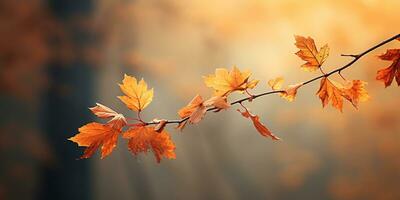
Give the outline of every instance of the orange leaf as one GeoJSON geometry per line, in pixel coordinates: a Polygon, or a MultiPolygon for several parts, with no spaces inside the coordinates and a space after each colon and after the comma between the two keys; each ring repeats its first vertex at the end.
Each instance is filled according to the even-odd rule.
{"type": "Polygon", "coordinates": [[[316,95],[318,95],[322,102],[323,107],[325,107],[331,100],[332,106],[336,108],[342,112],[343,104],[342,93],[342,89],[343,89],[338,83],[332,82],[327,78],[323,78],[321,81],[320,88],[316,95]]]}
{"type": "Polygon", "coordinates": [[[151,103],[153,96],[153,89],[148,90],[146,82],[142,79],[138,83],[136,79],[136,78],[129,76],[125,74],[124,76],[123,83],[119,85],[122,91],[125,95],[126,96],[119,96],[118,98],[131,110],[139,112],[149,105],[151,103]]]}
{"type": "Polygon", "coordinates": [[[321,66],[325,61],[329,55],[329,48],[327,44],[320,48],[320,51],[318,51],[315,44],[313,39],[310,37],[307,38],[302,36],[295,36],[296,43],[294,44],[300,49],[296,54],[303,60],[307,62],[301,66],[302,69],[306,71],[314,71],[320,68],[321,66]]]}
{"type": "Polygon", "coordinates": [[[262,136],[266,137],[270,137],[274,140],[279,140],[280,138],[276,136],[269,130],[268,130],[266,126],[260,122],[259,116],[255,115],[251,113],[246,109],[242,112],[241,110],[237,109],[245,118],[249,118],[252,120],[253,124],[256,129],[262,136]]]}
{"type": "Polygon", "coordinates": [[[343,104],[343,97],[353,104],[354,108],[358,108],[359,102],[364,102],[368,100],[369,96],[365,88],[366,82],[359,80],[354,80],[349,82],[347,86],[344,86],[339,83],[332,81],[327,78],[323,78],[321,81],[321,85],[319,90],[317,93],[322,102],[324,108],[331,100],[332,106],[336,108],[342,112],[343,104]]]}
{"type": "Polygon", "coordinates": [[[158,163],[161,161],[162,157],[169,158],[167,159],[172,159],[176,158],[175,151],[175,146],[171,139],[170,135],[163,129],[160,133],[155,131],[155,127],[150,127],[139,124],[139,125],[133,127],[124,133],[122,137],[129,139],[128,146],[129,150],[135,155],[137,155],[140,153],[145,153],[151,149],[158,163]]]}
{"type": "Polygon", "coordinates": [[[349,101],[352,103],[355,108],[359,108],[358,107],[359,102],[364,102],[368,100],[369,98],[369,96],[365,88],[366,82],[359,80],[353,80],[349,85],[348,87],[344,88],[343,93],[343,97],[344,97],[349,101]]]}
{"type": "Polygon", "coordinates": [[[392,63],[389,67],[382,69],[380,69],[377,73],[376,79],[383,82],[385,86],[386,87],[390,86],[394,78],[396,78],[396,83],[397,81],[398,86],[400,86],[400,49],[388,49],[386,53],[379,56],[378,56],[381,60],[392,61],[392,63]]]}
{"type": "Polygon", "coordinates": [[[296,97],[297,91],[303,84],[304,83],[297,83],[299,84],[289,85],[288,87],[285,91],[285,92],[280,94],[280,96],[290,102],[294,101],[295,97],[296,97]]]}
{"type": "Polygon", "coordinates": [[[282,85],[284,81],[284,78],[282,77],[277,77],[277,78],[269,80],[268,83],[268,84],[271,88],[273,90],[278,90],[282,88],[282,85]]]}
{"type": "Polygon", "coordinates": [[[89,108],[94,114],[100,118],[102,118],[106,119],[111,118],[108,124],[112,125],[115,129],[119,130],[128,123],[123,115],[116,112],[110,108],[101,104],[98,103],[97,102],[95,107],[89,108]]]}
{"type": "Polygon", "coordinates": [[[204,116],[206,112],[207,107],[203,105],[204,100],[203,99],[200,95],[196,95],[189,103],[189,104],[178,111],[179,116],[183,119],[184,118],[189,117],[189,119],[188,121],[192,123],[198,123],[204,116]]]}
{"type": "Polygon", "coordinates": [[[121,132],[111,126],[93,122],[83,126],[79,130],[80,134],[77,134],[73,137],[69,138],[69,140],[74,142],[78,144],[78,146],[82,146],[87,147],[84,152],[81,158],[90,158],[101,145],[101,158],[103,158],[110,154],[116,146],[118,135],[121,132]]]}
{"type": "Polygon", "coordinates": [[[174,143],[172,141],[170,135],[165,131],[160,132],[162,133],[157,133],[154,137],[151,142],[151,146],[154,154],[158,163],[160,163],[160,162],[163,156],[164,157],[170,159],[174,159],[176,158],[175,149],[176,148],[174,143]]]}
{"type": "Polygon", "coordinates": [[[247,89],[252,89],[258,84],[258,80],[248,81],[251,74],[249,71],[245,71],[241,72],[238,68],[234,67],[229,73],[228,70],[224,68],[218,68],[215,70],[215,74],[208,75],[203,77],[205,82],[206,86],[215,89],[215,96],[226,96],[235,91],[243,91],[247,89]]]}
{"type": "MultiPolygon", "coordinates": [[[[219,109],[226,109],[230,107],[230,105],[227,101],[226,97],[216,96],[209,99],[205,101],[203,99],[200,95],[196,95],[189,103],[188,105],[182,108],[178,111],[179,116],[183,119],[189,117],[188,121],[194,124],[200,122],[205,115],[207,108],[211,107],[215,107],[219,109]]],[[[177,128],[181,129],[182,130],[187,122],[182,122],[184,123],[179,124],[177,128]]]]}
{"type": "Polygon", "coordinates": [[[150,138],[151,140],[152,134],[151,136],[152,131],[148,131],[148,127],[145,126],[141,124],[134,126],[123,133],[123,138],[129,139],[128,147],[133,154],[136,155],[142,152],[147,152],[150,147],[149,144],[150,138]]]}

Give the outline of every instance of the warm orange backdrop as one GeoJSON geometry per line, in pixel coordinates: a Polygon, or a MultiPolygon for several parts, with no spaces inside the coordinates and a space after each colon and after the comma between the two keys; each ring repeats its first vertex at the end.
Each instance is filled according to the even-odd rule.
{"type": "MultiPolygon", "coordinates": [[[[117,84],[122,80],[124,73],[145,79],[149,86],[155,88],[154,100],[144,113],[145,119],[162,118],[176,118],[178,109],[186,104],[195,94],[210,95],[211,91],[205,87],[201,76],[213,73],[215,68],[235,66],[253,71],[253,77],[261,80],[256,92],[268,90],[266,81],[277,76],[284,76],[288,85],[312,78],[319,74],[300,70],[301,61],[295,54],[294,35],[313,36],[318,47],[328,43],[332,50],[324,68],[326,72],[350,61],[349,57],[340,57],[341,53],[356,54],[400,32],[400,0],[338,0],[334,1],[292,0],[224,0],[218,1],[182,0],[101,0],[94,3],[94,10],[89,16],[78,16],[69,20],[71,26],[82,27],[98,35],[99,40],[92,46],[77,49],[70,46],[67,32],[55,33],[62,41],[56,51],[47,46],[41,45],[48,32],[37,30],[33,36],[26,30],[8,32],[9,37],[17,38],[16,32],[26,33],[19,36],[37,46],[36,50],[26,50],[26,45],[7,46],[1,45],[0,52],[11,50],[37,56],[27,63],[11,62],[6,73],[2,70],[2,87],[7,88],[7,95],[25,95],[26,84],[21,84],[19,76],[25,76],[25,69],[40,73],[36,68],[53,56],[69,62],[79,57],[98,66],[94,89],[97,100],[128,115],[132,115],[115,96],[120,95],[117,84]]],[[[343,113],[331,108],[322,109],[321,102],[315,94],[319,84],[312,84],[299,90],[296,101],[289,103],[276,96],[261,98],[248,105],[282,141],[276,142],[260,136],[247,120],[243,119],[234,109],[217,114],[209,114],[199,125],[188,127],[183,133],[170,129],[176,145],[177,160],[164,161],[159,165],[155,163],[151,155],[134,158],[127,151],[125,141],[121,140],[116,151],[103,161],[97,155],[90,159],[93,178],[91,186],[95,199],[132,199],[149,196],[155,199],[384,199],[390,200],[400,199],[400,125],[399,88],[394,84],[386,90],[381,82],[375,81],[376,70],[390,64],[375,58],[387,48],[400,48],[400,42],[395,41],[369,54],[343,73],[348,79],[365,79],[371,99],[357,110],[347,103],[343,113]]],[[[29,6],[12,5],[16,13],[12,19],[17,22],[33,18],[22,15],[30,10],[40,13],[47,8],[40,3],[29,6]]],[[[57,22],[47,15],[37,14],[39,21],[51,24],[46,26],[57,27],[57,22]]],[[[44,80],[39,91],[47,89],[45,78],[38,76],[32,80],[44,80]]],[[[0,44],[9,44],[3,35],[0,44]]],[[[77,148],[72,143],[67,148],[77,148]]]]}

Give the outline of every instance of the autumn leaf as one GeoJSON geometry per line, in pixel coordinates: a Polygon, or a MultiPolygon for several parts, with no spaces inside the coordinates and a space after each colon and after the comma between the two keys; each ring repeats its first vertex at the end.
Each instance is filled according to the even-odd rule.
{"type": "Polygon", "coordinates": [[[290,102],[294,101],[295,98],[297,94],[297,90],[302,86],[303,86],[303,83],[297,83],[299,84],[289,85],[288,88],[282,93],[280,93],[280,96],[290,102]]]}
{"type": "Polygon", "coordinates": [[[333,82],[331,82],[328,78],[324,77],[321,81],[320,87],[317,93],[322,102],[323,107],[325,107],[331,100],[332,106],[336,108],[342,112],[343,105],[342,90],[343,89],[340,85],[340,84],[333,82]]]}
{"type": "Polygon", "coordinates": [[[295,36],[296,43],[295,44],[299,49],[299,51],[295,53],[303,60],[307,62],[301,66],[302,69],[306,71],[314,71],[320,68],[321,66],[325,61],[329,55],[329,48],[327,44],[320,48],[320,51],[318,51],[315,44],[313,39],[310,37],[307,38],[302,36],[295,36]]]}
{"type": "Polygon", "coordinates": [[[178,111],[178,115],[182,118],[185,118],[190,116],[198,107],[202,105],[204,101],[202,97],[199,95],[197,95],[188,103],[189,104],[178,111]]]}
{"type": "Polygon", "coordinates": [[[175,150],[175,146],[171,139],[171,138],[167,131],[163,130],[160,132],[156,132],[155,127],[149,126],[145,126],[141,124],[137,124],[139,125],[134,126],[122,134],[124,138],[129,139],[128,146],[129,150],[135,155],[137,155],[140,153],[146,153],[151,149],[158,163],[160,162],[163,157],[170,159],[175,159],[176,157],[174,150],[175,150]]]}
{"type": "Polygon", "coordinates": [[[214,96],[209,99],[205,101],[204,101],[203,105],[207,107],[211,107],[213,106],[219,109],[227,109],[231,106],[230,105],[227,101],[227,99],[226,97],[218,96],[214,96]]]}
{"type": "Polygon", "coordinates": [[[96,106],[89,108],[97,117],[106,119],[108,118],[112,118],[118,115],[118,113],[117,113],[113,110],[108,107],[103,105],[99,103],[96,103],[96,106]]]}
{"type": "Polygon", "coordinates": [[[231,93],[235,91],[243,91],[247,89],[252,89],[258,84],[258,80],[248,81],[251,74],[249,71],[245,71],[241,72],[237,67],[233,67],[233,69],[228,72],[228,70],[224,68],[218,68],[215,70],[215,74],[208,75],[203,77],[205,82],[206,86],[215,89],[215,96],[226,96],[231,93]]]}
{"type": "MultiPolygon", "coordinates": [[[[214,107],[220,110],[225,109],[229,109],[230,105],[227,101],[226,97],[216,96],[209,99],[205,101],[203,99],[200,95],[196,95],[189,103],[188,105],[182,108],[178,111],[178,115],[183,119],[189,117],[188,121],[193,124],[195,124],[201,121],[205,115],[205,112],[206,114],[208,108],[213,107],[214,107]]],[[[186,123],[186,121],[178,125],[178,128],[182,130],[184,127],[186,123]]]]}
{"type": "Polygon", "coordinates": [[[284,81],[284,78],[282,77],[277,77],[277,78],[269,80],[268,83],[268,84],[271,88],[273,90],[278,90],[282,88],[282,85],[284,81]]]}
{"type": "MultiPolygon", "coordinates": [[[[296,97],[297,91],[303,84],[304,83],[297,83],[299,84],[290,85],[278,95],[282,96],[281,97],[290,102],[294,101],[295,97],[296,97]]],[[[277,77],[279,78],[272,79],[268,81],[268,84],[274,91],[279,90],[282,88],[282,85],[284,81],[284,78],[282,77],[277,77]]]]}
{"type": "Polygon", "coordinates": [[[365,88],[366,82],[359,80],[355,80],[348,82],[347,86],[343,86],[342,84],[332,81],[327,78],[323,78],[321,81],[321,85],[319,90],[317,93],[322,102],[324,108],[331,100],[332,106],[336,108],[342,112],[343,104],[343,98],[351,102],[354,107],[358,109],[359,102],[364,102],[368,100],[369,96],[365,88]]]}
{"type": "Polygon", "coordinates": [[[175,149],[176,148],[174,143],[173,143],[169,134],[168,134],[165,130],[160,133],[157,133],[154,137],[151,142],[151,146],[154,154],[158,163],[160,163],[160,162],[163,156],[164,157],[170,159],[174,159],[176,158],[175,149]]]}
{"type": "Polygon", "coordinates": [[[203,99],[200,95],[196,95],[189,103],[188,105],[182,108],[178,111],[178,115],[183,119],[184,118],[190,117],[188,121],[192,123],[197,123],[203,118],[205,114],[207,109],[205,105],[203,104],[204,100],[203,99]]]}
{"type": "Polygon", "coordinates": [[[246,84],[246,85],[245,89],[252,89],[256,87],[259,82],[259,80],[250,80],[252,81],[248,81],[246,84]]]}
{"type": "Polygon", "coordinates": [[[352,103],[355,108],[359,108],[358,107],[359,102],[364,102],[368,100],[370,98],[365,88],[366,82],[359,80],[354,80],[350,82],[349,86],[348,86],[343,89],[343,93],[342,96],[352,103]]]}
{"type": "Polygon", "coordinates": [[[243,112],[239,109],[236,110],[241,113],[243,117],[248,118],[252,120],[253,124],[256,129],[262,136],[266,137],[270,137],[274,140],[279,140],[280,138],[276,136],[269,130],[268,129],[265,125],[260,122],[259,116],[253,114],[248,111],[248,109],[245,109],[243,112]]]}
{"type": "Polygon", "coordinates": [[[138,82],[137,82],[136,78],[129,76],[125,74],[124,76],[123,83],[119,85],[121,90],[126,95],[117,97],[131,110],[139,112],[149,105],[151,103],[153,96],[153,89],[148,90],[146,82],[142,79],[138,82]]]}
{"type": "Polygon", "coordinates": [[[112,125],[115,129],[120,130],[124,126],[128,123],[127,122],[125,118],[122,114],[116,112],[110,108],[99,103],[96,103],[96,106],[89,108],[96,116],[100,118],[107,119],[111,118],[108,122],[108,124],[112,125]]]}
{"type": "Polygon", "coordinates": [[[83,126],[79,129],[79,133],[68,139],[78,144],[78,146],[82,146],[87,147],[84,152],[81,158],[90,158],[101,145],[101,158],[104,158],[112,152],[116,145],[118,136],[120,131],[116,129],[111,126],[93,122],[83,126]]]}
{"type": "Polygon", "coordinates": [[[383,82],[386,88],[392,84],[394,77],[399,87],[400,85],[400,49],[388,49],[386,53],[379,56],[378,56],[381,60],[392,61],[392,63],[389,67],[379,70],[377,73],[376,79],[383,82]]]}

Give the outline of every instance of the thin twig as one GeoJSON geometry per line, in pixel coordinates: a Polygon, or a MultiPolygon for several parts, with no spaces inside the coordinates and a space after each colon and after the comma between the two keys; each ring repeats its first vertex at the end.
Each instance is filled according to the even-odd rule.
{"type": "Polygon", "coordinates": [[[355,58],[359,56],[360,55],[348,54],[341,54],[341,56],[346,57],[351,57],[355,58]]]}
{"type": "MultiPolygon", "coordinates": [[[[303,86],[309,84],[322,78],[331,76],[333,74],[338,73],[340,76],[342,71],[346,69],[352,65],[362,57],[374,50],[398,38],[400,38],[400,34],[398,34],[374,46],[359,54],[343,54],[340,56],[345,56],[352,57],[353,59],[345,65],[332,71],[303,82],[303,86]]],[[[235,101],[230,103],[230,105],[240,104],[243,102],[256,99],[257,98],[268,95],[279,93],[283,93],[286,91],[282,90],[273,90],[275,91],[270,91],[244,98],[235,101]]],[[[187,118],[172,120],[167,120],[166,124],[179,124],[184,122],[188,120],[189,118],[190,117],[185,117],[187,118]]],[[[159,122],[155,122],[151,121],[153,122],[146,122],[145,125],[149,125],[161,123],[159,122]]],[[[218,108],[215,107],[207,109],[207,112],[212,111],[218,110],[218,108]]]]}

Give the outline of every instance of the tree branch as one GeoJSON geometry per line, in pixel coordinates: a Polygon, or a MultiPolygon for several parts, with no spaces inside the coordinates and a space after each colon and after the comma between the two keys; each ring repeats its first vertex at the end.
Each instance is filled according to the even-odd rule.
{"type": "MultiPolygon", "coordinates": [[[[328,77],[336,73],[340,74],[341,76],[341,72],[349,67],[359,60],[361,58],[372,51],[398,38],[400,38],[400,34],[398,34],[370,48],[359,54],[341,54],[341,56],[353,57],[352,58],[354,59],[349,62],[343,66],[327,73],[303,82],[303,86],[311,83],[325,77],[328,77]]],[[[282,90],[273,90],[275,91],[270,91],[244,98],[231,102],[230,105],[240,104],[243,102],[255,99],[264,96],[278,93],[282,93],[286,91],[282,90]]],[[[190,117],[185,117],[187,118],[172,120],[167,120],[166,124],[175,124],[173,123],[179,124],[184,122],[188,120],[189,118],[190,117]]],[[[152,121],[150,122],[146,122],[145,125],[149,125],[161,123],[157,121],[157,122],[152,121]]],[[[207,109],[207,112],[211,111],[215,111],[219,109],[218,108],[214,107],[212,108],[207,109]]]]}

